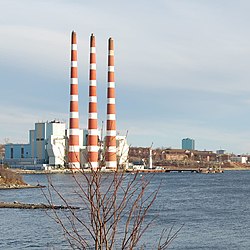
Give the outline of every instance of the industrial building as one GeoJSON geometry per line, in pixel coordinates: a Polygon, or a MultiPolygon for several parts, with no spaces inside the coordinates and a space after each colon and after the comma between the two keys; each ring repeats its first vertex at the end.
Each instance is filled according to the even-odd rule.
{"type": "MultiPolygon", "coordinates": [[[[29,142],[26,144],[16,144],[10,143],[5,145],[5,155],[4,162],[11,166],[12,168],[31,169],[47,169],[53,167],[68,167],[68,162],[67,158],[69,129],[66,129],[66,123],[54,120],[49,122],[41,122],[35,123],[35,128],[29,131],[29,142]]],[[[117,153],[118,165],[126,169],[128,162],[128,154],[129,146],[125,136],[116,136],[117,153]]],[[[80,159],[79,164],[87,169],[88,166],[87,151],[88,131],[87,129],[79,129],[79,145],[80,159]]],[[[105,155],[104,148],[100,147],[98,160],[100,160],[101,156],[105,155]]],[[[99,144],[104,144],[101,141],[100,131],[97,132],[99,144]]]]}
{"type": "Polygon", "coordinates": [[[29,144],[14,144],[10,143],[5,145],[5,162],[13,167],[22,167],[26,166],[31,168],[32,165],[36,165],[41,167],[44,164],[48,164],[51,166],[64,166],[65,158],[65,148],[66,144],[65,127],[65,123],[54,120],[50,122],[41,122],[35,123],[35,129],[29,131],[29,144]]]}
{"type": "MultiPolygon", "coordinates": [[[[67,159],[67,150],[69,129],[66,129],[66,123],[54,120],[49,122],[41,122],[35,123],[35,129],[29,131],[29,144],[14,144],[10,143],[5,145],[5,157],[4,162],[8,164],[13,167],[22,168],[39,168],[46,167],[47,164],[51,167],[61,167],[66,165],[67,159]]],[[[79,129],[79,144],[83,150],[86,147],[87,129],[79,129]]]]}

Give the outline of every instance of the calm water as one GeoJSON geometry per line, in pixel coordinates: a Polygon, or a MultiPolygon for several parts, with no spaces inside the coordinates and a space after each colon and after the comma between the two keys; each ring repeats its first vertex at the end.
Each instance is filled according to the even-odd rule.
{"type": "MultiPolygon", "coordinates": [[[[169,228],[174,224],[176,229],[183,224],[185,225],[169,249],[221,249],[250,249],[250,171],[231,171],[221,174],[170,173],[155,174],[151,182],[150,188],[154,189],[162,181],[161,189],[157,199],[149,214],[149,218],[158,215],[154,224],[150,229],[144,239],[147,243],[146,249],[156,249],[152,246],[154,241],[160,233],[163,228],[169,228]]],[[[0,209],[0,249],[70,249],[65,240],[61,228],[42,210],[0,209]]],[[[18,201],[30,203],[34,203],[45,202],[43,195],[39,189],[28,189],[24,190],[0,190],[0,201],[18,201]]],[[[70,175],[57,174],[51,176],[54,184],[66,195],[71,193],[71,189],[74,184],[70,175]]],[[[47,180],[45,175],[26,175],[24,177],[27,182],[34,184],[47,184],[47,180]]],[[[71,195],[72,203],[75,198],[71,195]]]]}

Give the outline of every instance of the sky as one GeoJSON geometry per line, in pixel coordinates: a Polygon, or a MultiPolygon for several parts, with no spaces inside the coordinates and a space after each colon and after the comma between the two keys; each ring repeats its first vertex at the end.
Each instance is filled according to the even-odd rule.
{"type": "Polygon", "coordinates": [[[35,122],[47,121],[58,119],[68,124],[69,104],[70,36],[73,29],[77,32],[78,42],[78,56],[80,121],[82,128],[87,128],[89,52],[89,39],[92,32],[96,35],[99,127],[106,118],[107,54],[107,39],[113,37],[115,45],[115,74],[116,88],[117,128],[120,134],[128,134],[127,141],[132,146],[143,146],[164,147],[181,148],[181,140],[186,137],[195,139],[197,150],[216,150],[221,149],[238,154],[250,152],[250,34],[249,30],[250,18],[250,0],[167,0],[145,1],[95,0],[89,1],[77,0],[0,0],[0,120],[0,143],[28,143],[28,129],[33,129],[35,122]]]}

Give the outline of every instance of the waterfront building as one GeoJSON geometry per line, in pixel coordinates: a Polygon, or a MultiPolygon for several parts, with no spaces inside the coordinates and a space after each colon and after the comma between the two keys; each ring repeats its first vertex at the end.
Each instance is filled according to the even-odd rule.
{"type": "MultiPolygon", "coordinates": [[[[215,152],[209,151],[188,150],[184,149],[159,148],[157,148],[152,150],[152,155],[153,165],[156,166],[164,166],[173,165],[184,164],[190,162],[200,163],[203,162],[216,162],[217,160],[217,156],[215,152]]],[[[146,165],[150,165],[149,161],[148,160],[150,157],[150,148],[148,147],[142,148],[144,147],[130,147],[128,155],[129,159],[129,163],[134,164],[140,163],[141,162],[145,162],[146,165]]]]}
{"type": "Polygon", "coordinates": [[[248,157],[246,156],[231,156],[230,159],[231,162],[239,163],[246,164],[248,161],[248,157]]]}
{"type": "Polygon", "coordinates": [[[6,144],[5,147],[5,159],[18,159],[31,158],[31,149],[30,144],[6,144]]]}
{"type": "Polygon", "coordinates": [[[186,138],[184,139],[182,139],[182,149],[189,150],[195,150],[195,141],[194,139],[186,138]]]}

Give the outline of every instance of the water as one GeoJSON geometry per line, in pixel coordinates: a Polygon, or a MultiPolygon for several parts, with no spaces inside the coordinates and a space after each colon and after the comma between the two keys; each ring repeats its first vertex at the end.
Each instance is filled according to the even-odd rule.
{"type": "MultiPolygon", "coordinates": [[[[158,197],[148,215],[149,219],[157,215],[156,220],[143,239],[146,244],[146,249],[155,249],[154,243],[163,228],[169,228],[174,225],[174,228],[177,229],[184,224],[176,239],[174,240],[169,249],[214,249],[250,249],[250,175],[250,171],[228,171],[222,174],[169,173],[154,174],[149,189],[154,190],[159,184],[161,185],[158,197]]],[[[0,209],[0,249],[70,249],[63,235],[61,227],[50,218],[44,210],[0,209]]],[[[25,189],[21,190],[0,190],[0,201],[17,201],[31,203],[36,203],[45,202],[45,199],[40,189],[25,189]]],[[[72,204],[77,204],[76,198],[72,193],[72,187],[74,187],[74,183],[70,175],[57,174],[51,176],[53,182],[64,195],[66,195],[72,204]]],[[[29,183],[36,184],[38,183],[47,185],[47,179],[45,175],[25,175],[24,178],[29,183]]]]}

